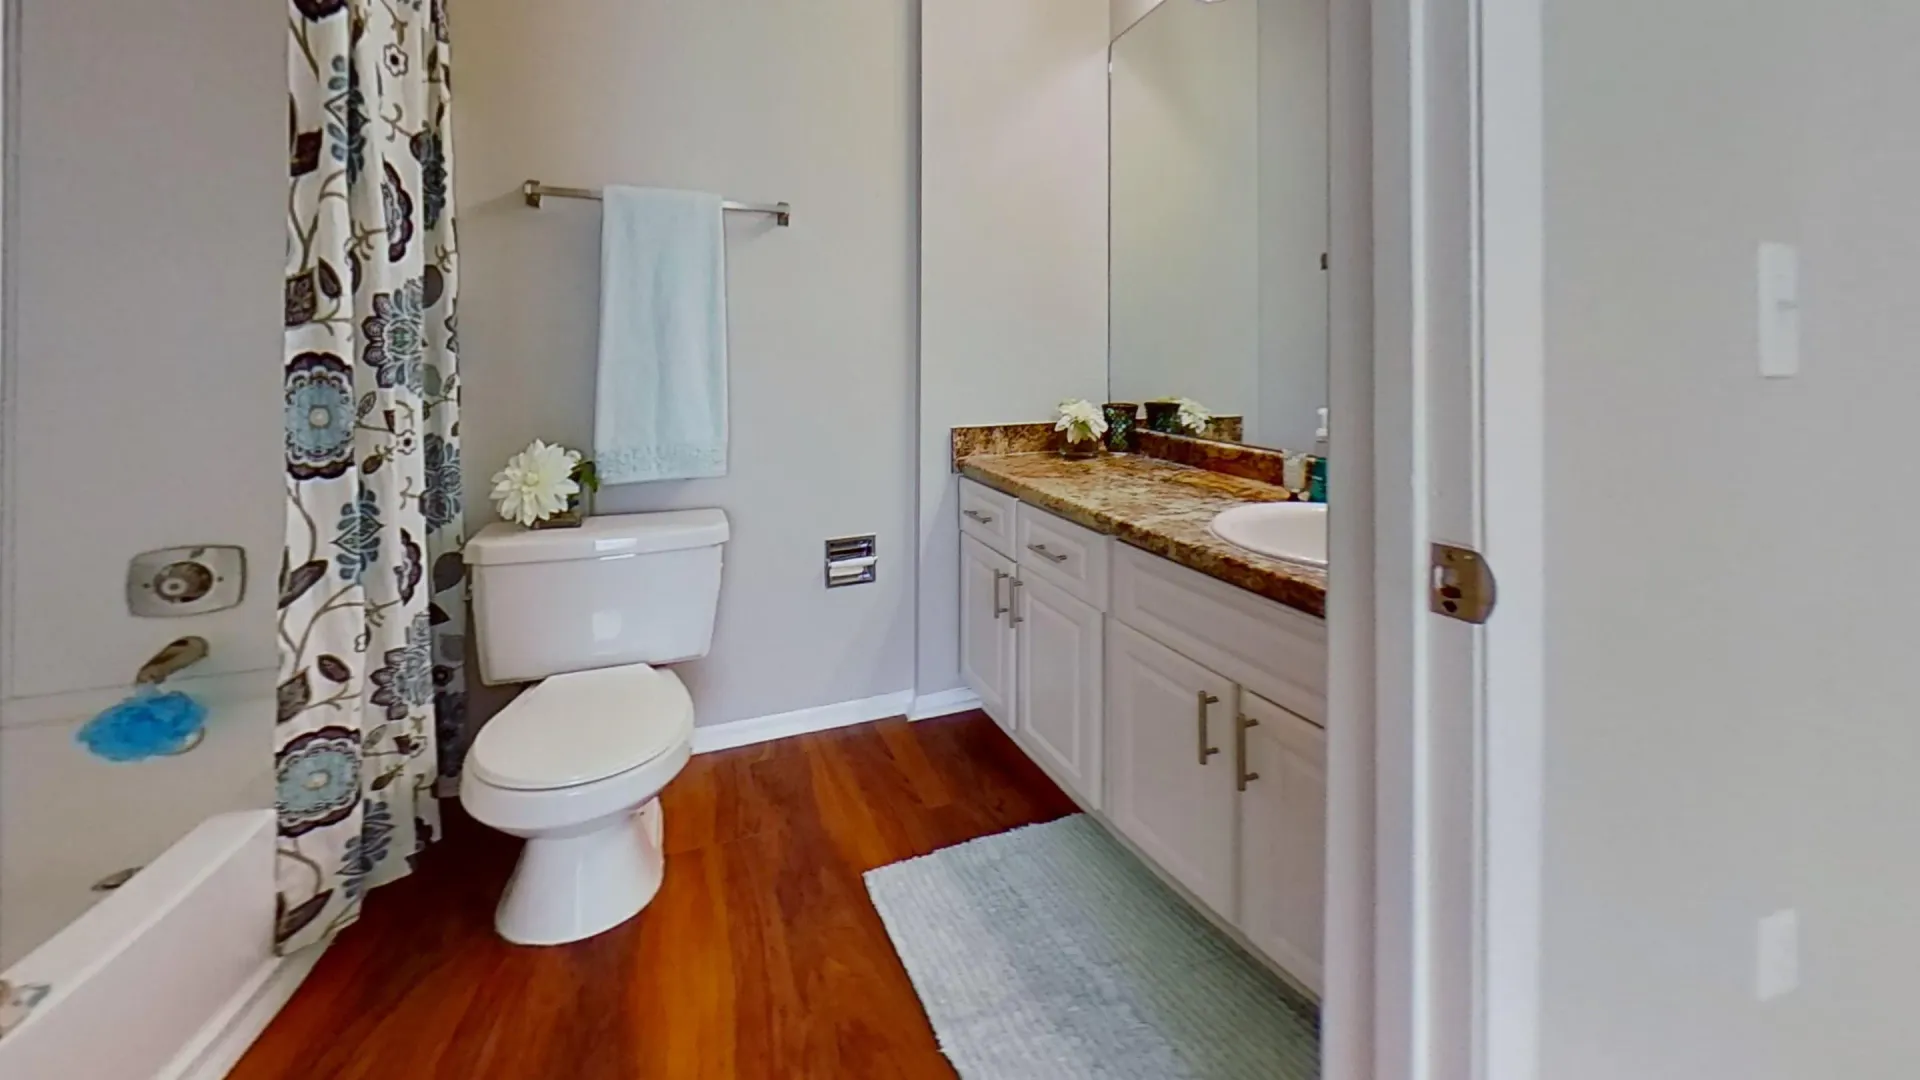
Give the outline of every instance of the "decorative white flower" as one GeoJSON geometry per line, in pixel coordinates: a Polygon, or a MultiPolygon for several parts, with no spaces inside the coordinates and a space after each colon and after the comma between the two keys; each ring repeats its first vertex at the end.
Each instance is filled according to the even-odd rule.
{"type": "Polygon", "coordinates": [[[494,475],[491,497],[501,517],[528,526],[565,510],[570,496],[577,494],[581,487],[570,475],[583,456],[578,452],[536,439],[527,449],[513,456],[502,470],[494,475]]]}
{"type": "Polygon", "coordinates": [[[1085,399],[1075,399],[1061,402],[1058,408],[1060,414],[1054,429],[1066,433],[1069,444],[1095,440],[1107,433],[1108,425],[1100,408],[1085,399]]]}
{"type": "Polygon", "coordinates": [[[1195,434],[1205,434],[1215,415],[1198,402],[1189,398],[1181,397],[1174,399],[1178,407],[1177,422],[1188,431],[1195,434]]]}

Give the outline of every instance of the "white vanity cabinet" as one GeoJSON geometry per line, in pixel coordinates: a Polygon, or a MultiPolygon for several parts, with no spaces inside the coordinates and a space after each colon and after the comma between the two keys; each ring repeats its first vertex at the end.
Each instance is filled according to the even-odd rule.
{"type": "Polygon", "coordinates": [[[1102,805],[1103,664],[1104,616],[1100,611],[1023,567],[1018,599],[1017,714],[1023,719],[1015,738],[1055,779],[1095,810],[1102,805]]]}
{"type": "Polygon", "coordinates": [[[1115,827],[1276,964],[1316,994],[1320,989],[1325,868],[1325,736],[1326,637],[1325,622],[1140,550],[1122,546],[1114,554],[1109,672],[1109,738],[1115,748],[1109,792],[1115,827]],[[1208,764],[1200,767],[1198,691],[1220,699],[1207,714],[1208,764]],[[1138,755],[1127,780],[1121,781],[1123,752],[1138,755]],[[1158,734],[1126,734],[1123,729],[1152,724],[1158,734]],[[1144,761],[1148,739],[1154,741],[1157,765],[1144,761]],[[1162,805],[1169,792],[1182,800],[1178,807],[1162,805]],[[1174,758],[1185,777],[1176,783],[1174,758]]]}
{"type": "Polygon", "coordinates": [[[1311,991],[1320,991],[1325,867],[1326,784],[1325,735],[1320,727],[1118,622],[1109,632],[1108,815],[1113,825],[1153,861],[1311,991]]]}
{"type": "Polygon", "coordinates": [[[1244,776],[1238,796],[1241,828],[1238,926],[1253,944],[1315,993],[1321,990],[1326,862],[1326,740],[1324,731],[1312,722],[1250,693],[1243,693],[1238,718],[1244,776]]]}
{"type": "Polygon", "coordinates": [[[1221,752],[1231,734],[1237,689],[1232,682],[1121,623],[1111,626],[1108,665],[1109,817],[1115,827],[1167,873],[1224,918],[1233,920],[1236,898],[1238,812],[1231,760],[1221,752]]]}
{"type": "Polygon", "coordinates": [[[1215,917],[1306,988],[1320,991],[1324,915],[1326,638],[1325,622],[1047,513],[972,481],[962,480],[962,671],[986,710],[1051,777],[1215,917]]]}
{"type": "Polygon", "coordinates": [[[1010,617],[1015,579],[1015,563],[968,534],[961,537],[961,673],[967,685],[980,697],[982,709],[1010,734],[1016,731],[1016,628],[1010,617]]]}
{"type": "Polygon", "coordinates": [[[1016,501],[994,490],[962,480],[961,667],[966,684],[981,698],[983,708],[1051,777],[1089,809],[1102,805],[1105,615],[1111,539],[1016,501]]]}

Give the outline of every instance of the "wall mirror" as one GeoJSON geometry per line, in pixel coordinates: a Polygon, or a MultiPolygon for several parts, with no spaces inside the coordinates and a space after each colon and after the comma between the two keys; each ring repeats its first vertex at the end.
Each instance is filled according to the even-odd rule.
{"type": "MultiPolygon", "coordinates": [[[[1321,432],[1328,387],[1328,0],[1164,0],[1113,41],[1111,56],[1111,226],[1109,395],[1116,403],[1188,398],[1222,417],[1239,417],[1244,442],[1291,451],[1326,452],[1321,432]]],[[[1231,434],[1230,422],[1210,434],[1231,434]]]]}

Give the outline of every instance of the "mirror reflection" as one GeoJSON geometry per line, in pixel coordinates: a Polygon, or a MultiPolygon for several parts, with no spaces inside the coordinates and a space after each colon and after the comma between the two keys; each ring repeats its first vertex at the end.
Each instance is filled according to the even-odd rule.
{"type": "MultiPolygon", "coordinates": [[[[1166,0],[1113,42],[1111,92],[1111,328],[1109,393],[1113,401],[1140,403],[1185,399],[1224,419],[1206,434],[1233,438],[1235,416],[1246,443],[1324,455],[1328,344],[1328,21],[1327,0],[1166,0]]],[[[1178,427],[1179,411],[1161,406],[1165,426],[1178,427]]]]}

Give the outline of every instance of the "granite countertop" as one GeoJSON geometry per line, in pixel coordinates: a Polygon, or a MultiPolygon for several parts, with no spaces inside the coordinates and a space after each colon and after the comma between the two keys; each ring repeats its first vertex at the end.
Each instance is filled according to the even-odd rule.
{"type": "Polygon", "coordinates": [[[1068,460],[1050,452],[970,456],[959,462],[959,471],[966,477],[1134,546],[1316,617],[1325,617],[1326,570],[1258,555],[1213,536],[1208,525],[1220,511],[1249,502],[1287,501],[1291,496],[1286,489],[1248,479],[1133,454],[1109,454],[1086,460],[1068,460]]]}

